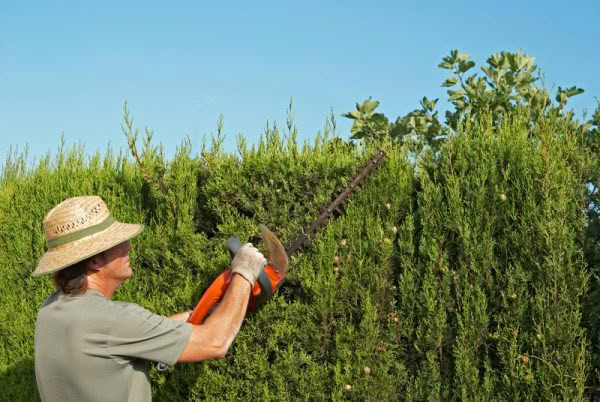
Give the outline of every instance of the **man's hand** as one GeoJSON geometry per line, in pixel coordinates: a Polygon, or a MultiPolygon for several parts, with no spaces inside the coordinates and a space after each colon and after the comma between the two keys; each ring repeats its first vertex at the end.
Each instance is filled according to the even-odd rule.
{"type": "Polygon", "coordinates": [[[265,258],[251,243],[247,243],[238,250],[231,264],[232,269],[232,273],[240,274],[243,277],[253,286],[254,283],[267,262],[265,258]]]}

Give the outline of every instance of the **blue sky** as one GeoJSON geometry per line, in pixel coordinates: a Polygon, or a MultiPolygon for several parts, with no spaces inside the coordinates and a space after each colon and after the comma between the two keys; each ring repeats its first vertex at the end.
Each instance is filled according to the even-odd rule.
{"type": "MultiPolygon", "coordinates": [[[[203,135],[215,132],[219,114],[224,114],[225,150],[235,153],[235,136],[241,134],[254,144],[268,122],[284,126],[289,101],[292,96],[300,141],[313,139],[332,109],[337,117],[340,137],[348,139],[351,123],[339,115],[354,109],[355,103],[371,96],[381,102],[379,110],[393,119],[414,109],[423,96],[446,99],[445,89],[439,86],[448,74],[436,66],[453,48],[472,55],[478,69],[492,52],[519,49],[534,57],[545,74],[548,86],[578,86],[587,90],[569,103],[579,115],[584,108],[592,112],[600,95],[600,55],[598,51],[600,2],[480,1],[426,2],[368,1],[238,2],[147,2],[4,1],[0,7],[0,157],[3,161],[9,147],[28,145],[32,157],[56,150],[63,134],[68,145],[82,142],[89,153],[105,150],[109,142],[116,151],[127,144],[121,130],[123,102],[127,101],[137,127],[155,130],[154,140],[161,143],[170,156],[186,135],[191,138],[194,152],[200,149],[203,135]]],[[[447,105],[440,103],[442,115],[447,105]]]]}

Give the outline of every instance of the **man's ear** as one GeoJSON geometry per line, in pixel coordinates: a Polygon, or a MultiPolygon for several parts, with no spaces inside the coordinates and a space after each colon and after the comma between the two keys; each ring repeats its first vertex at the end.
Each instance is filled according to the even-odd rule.
{"type": "Polygon", "coordinates": [[[87,271],[96,272],[105,265],[104,253],[99,253],[94,256],[87,259],[85,263],[86,269],[87,271]]]}

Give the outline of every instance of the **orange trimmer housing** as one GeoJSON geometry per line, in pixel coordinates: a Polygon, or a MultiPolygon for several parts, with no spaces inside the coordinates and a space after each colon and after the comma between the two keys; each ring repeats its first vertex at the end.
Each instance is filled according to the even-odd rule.
{"type": "MultiPolygon", "coordinates": [[[[204,293],[190,316],[188,320],[189,323],[197,325],[201,324],[216,305],[223,297],[229,286],[232,277],[231,266],[215,280],[204,293]]],[[[248,311],[255,311],[259,305],[260,305],[270,297],[268,290],[263,292],[261,285],[257,279],[254,284],[251,292],[248,307],[248,311]]],[[[263,272],[268,279],[268,284],[271,288],[271,295],[277,291],[283,280],[272,266],[267,264],[264,268],[263,272]]]]}
{"type": "MultiPolygon", "coordinates": [[[[254,311],[268,300],[279,288],[283,282],[288,266],[288,258],[285,249],[277,237],[268,229],[263,225],[259,225],[262,232],[263,241],[269,252],[267,259],[267,263],[254,283],[251,292],[248,305],[248,311],[254,311]]],[[[207,316],[222,299],[228,288],[232,277],[232,270],[230,266],[227,270],[217,277],[201,297],[191,314],[187,322],[197,325],[203,323],[207,316]]],[[[227,246],[234,256],[242,246],[240,240],[235,237],[230,237],[227,242],[227,246]]]]}

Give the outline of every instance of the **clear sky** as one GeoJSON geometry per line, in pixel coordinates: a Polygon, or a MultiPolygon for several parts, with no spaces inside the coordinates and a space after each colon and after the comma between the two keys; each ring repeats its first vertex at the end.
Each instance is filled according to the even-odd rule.
{"type": "Polygon", "coordinates": [[[449,2],[351,1],[188,1],[166,2],[134,1],[5,1],[0,1],[0,164],[11,146],[28,147],[34,157],[56,149],[63,134],[68,145],[83,142],[88,152],[104,151],[109,142],[116,151],[127,144],[120,128],[123,102],[127,101],[137,127],[155,130],[155,138],[170,156],[186,135],[191,137],[194,152],[199,151],[203,134],[215,133],[218,116],[224,114],[225,150],[235,152],[235,135],[241,134],[254,144],[268,122],[285,126],[287,103],[292,96],[300,141],[315,138],[331,109],[336,114],[340,136],[348,139],[351,122],[339,116],[370,96],[382,102],[379,110],[392,119],[415,109],[423,96],[446,99],[445,89],[439,86],[448,74],[436,66],[453,48],[472,55],[478,69],[492,52],[522,50],[535,58],[549,85],[583,87],[586,92],[569,102],[579,115],[584,108],[592,112],[600,95],[600,53],[598,49],[600,37],[600,1],[455,1],[449,2]]]}

